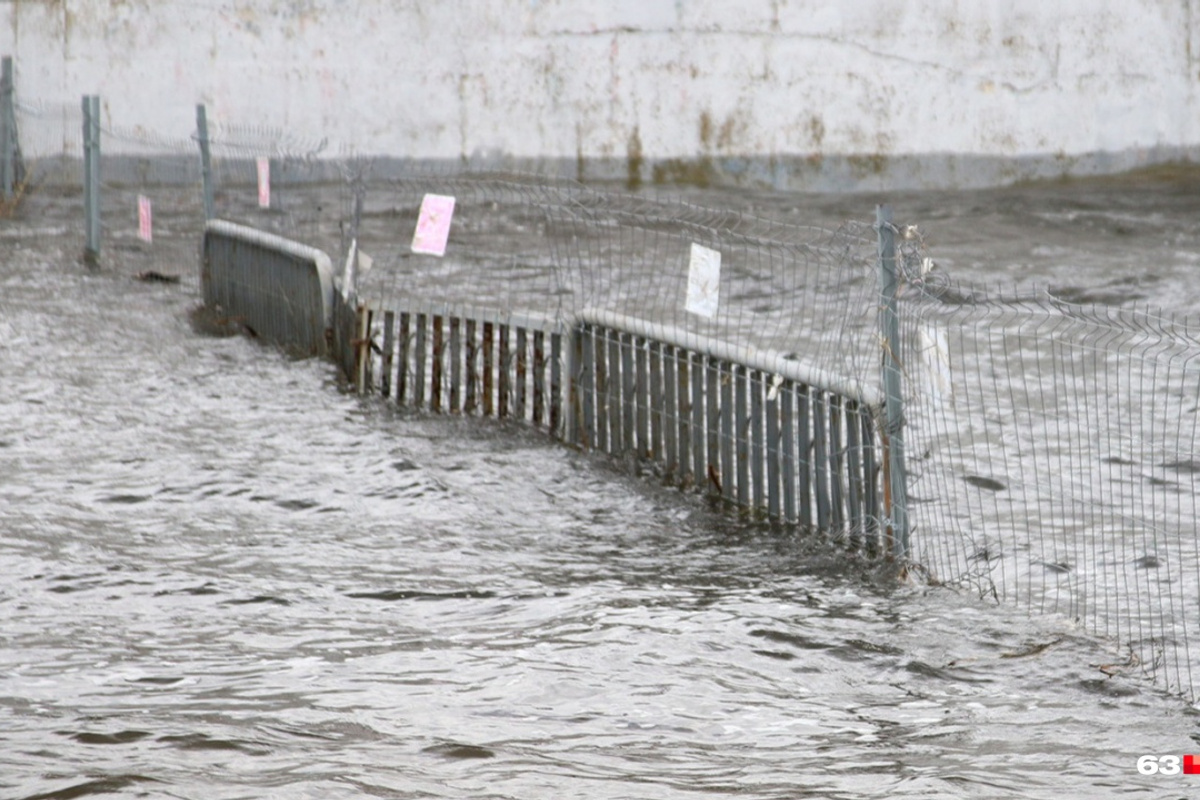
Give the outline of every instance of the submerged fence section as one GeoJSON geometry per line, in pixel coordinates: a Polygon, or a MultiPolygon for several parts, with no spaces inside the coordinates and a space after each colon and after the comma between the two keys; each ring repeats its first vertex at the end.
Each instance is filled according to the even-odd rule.
{"type": "Polygon", "coordinates": [[[869,224],[832,231],[794,226],[673,202],[595,191],[576,184],[510,176],[416,173],[406,178],[357,188],[348,275],[362,306],[355,348],[344,350],[346,371],[403,405],[439,412],[524,419],[574,446],[617,456],[650,468],[669,483],[705,493],[769,519],[821,529],[857,548],[905,555],[907,538],[889,494],[881,392],[878,305],[879,237],[869,224]],[[446,216],[446,238],[434,249],[422,240],[431,198],[446,216]]]}
{"type": "Polygon", "coordinates": [[[904,556],[908,543],[887,502],[882,393],[875,389],[880,368],[859,350],[878,346],[876,275],[880,250],[869,225],[834,231],[800,228],[678,203],[603,193],[565,182],[538,183],[515,176],[416,175],[374,192],[356,191],[355,236],[342,285],[356,290],[338,301],[337,339],[354,343],[336,348],[347,374],[401,405],[433,412],[520,419],[582,449],[610,454],[650,469],[668,483],[707,494],[765,518],[825,530],[855,548],[904,556]],[[419,218],[431,195],[451,209],[453,234],[444,250],[423,253],[419,218]],[[694,304],[698,246],[716,299],[708,308],[694,304]]]}

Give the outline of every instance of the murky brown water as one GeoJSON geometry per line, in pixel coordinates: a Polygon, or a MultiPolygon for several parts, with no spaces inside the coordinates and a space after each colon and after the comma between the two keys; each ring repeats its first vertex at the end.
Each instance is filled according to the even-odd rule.
{"type": "MultiPolygon", "coordinates": [[[[331,365],[290,361],[246,339],[202,337],[187,320],[198,299],[195,220],[188,203],[159,211],[156,245],[140,246],[114,213],[102,269],[83,267],[76,198],[35,195],[0,232],[0,795],[16,798],[137,797],[488,797],[501,798],[838,797],[1182,797],[1194,794],[1199,776],[1138,775],[1137,757],[1200,751],[1194,712],[1134,675],[1101,669],[1121,656],[1060,618],[1034,618],[942,589],[893,585],[821,544],[715,516],[696,498],[657,489],[527,432],[481,423],[407,416],[340,391],[331,365]],[[179,284],[133,281],[147,268],[184,276],[179,284]]],[[[995,191],[890,197],[899,218],[918,220],[944,266],[969,280],[1035,278],[1088,293],[1133,285],[1146,301],[1183,312],[1199,308],[1200,215],[1192,178],[1153,177],[995,191]]],[[[792,196],[693,190],[688,197],[823,223],[870,216],[876,198],[792,196]]]]}

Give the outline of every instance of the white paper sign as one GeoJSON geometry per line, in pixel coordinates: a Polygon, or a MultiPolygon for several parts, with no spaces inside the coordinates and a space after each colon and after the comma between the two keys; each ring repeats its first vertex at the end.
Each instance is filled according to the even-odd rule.
{"type": "Polygon", "coordinates": [[[426,194],[423,200],[411,248],[413,252],[438,256],[443,256],[446,249],[450,226],[455,206],[455,197],[449,196],[426,194]]]}
{"type": "Polygon", "coordinates": [[[152,242],[152,213],[151,202],[149,198],[143,195],[139,195],[137,199],[138,211],[138,235],[141,240],[147,242],[152,242]]]}
{"type": "Polygon", "coordinates": [[[258,157],[256,162],[257,166],[258,192],[258,204],[260,208],[270,208],[270,163],[268,157],[258,157]]]}
{"type": "Polygon", "coordinates": [[[688,312],[708,318],[714,317],[717,313],[719,297],[719,288],[721,253],[692,242],[690,260],[686,302],[685,307],[688,312]]]}
{"type": "Polygon", "coordinates": [[[927,325],[919,329],[920,348],[931,395],[935,402],[940,403],[952,398],[952,389],[948,340],[946,331],[938,327],[927,325]]]}

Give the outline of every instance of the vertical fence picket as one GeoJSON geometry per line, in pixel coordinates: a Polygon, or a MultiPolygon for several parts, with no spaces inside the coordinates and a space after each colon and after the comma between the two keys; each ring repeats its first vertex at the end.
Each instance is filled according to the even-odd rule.
{"type": "Polygon", "coordinates": [[[462,348],[462,318],[456,315],[450,318],[449,325],[449,352],[448,356],[450,377],[449,388],[449,413],[459,413],[462,409],[462,361],[463,357],[462,348]]]}
{"type": "Polygon", "coordinates": [[[831,519],[829,524],[834,531],[843,532],[846,524],[845,501],[846,492],[844,482],[846,475],[844,467],[846,459],[842,441],[843,410],[841,396],[830,394],[828,438],[829,442],[831,519]]]}
{"type": "Polygon", "coordinates": [[[425,393],[426,343],[426,331],[428,319],[428,315],[424,313],[417,313],[416,318],[414,349],[414,384],[413,389],[414,407],[421,408],[424,404],[425,393]]]}
{"type": "Polygon", "coordinates": [[[540,330],[535,330],[533,334],[533,370],[532,421],[535,426],[543,426],[546,421],[545,409],[546,399],[546,374],[545,333],[540,330]]]}
{"type": "Polygon", "coordinates": [[[813,498],[816,481],[816,471],[813,464],[812,451],[812,388],[801,383],[797,388],[797,441],[799,458],[797,462],[800,494],[799,500],[800,508],[799,518],[802,526],[811,530],[814,524],[813,505],[813,498]]]}
{"type": "Polygon", "coordinates": [[[509,415],[510,403],[510,398],[512,391],[512,353],[510,341],[510,326],[501,323],[497,326],[498,334],[498,361],[497,365],[498,377],[498,417],[505,418],[509,415]]]}
{"type": "Polygon", "coordinates": [[[847,455],[845,467],[847,471],[848,513],[848,524],[851,547],[858,548],[862,546],[863,515],[863,482],[862,471],[864,454],[861,439],[862,427],[860,417],[860,409],[857,403],[847,402],[845,410],[846,417],[847,455]]]}
{"type": "Polygon", "coordinates": [[[514,400],[513,414],[522,421],[526,418],[528,367],[528,342],[527,331],[524,326],[518,326],[515,331],[516,341],[516,350],[514,400]]]}
{"type": "Polygon", "coordinates": [[[796,467],[797,451],[795,420],[795,396],[794,385],[791,380],[785,380],[779,390],[780,428],[781,474],[783,492],[783,518],[789,522],[797,521],[797,471],[796,467]]]}
{"type": "Polygon", "coordinates": [[[391,381],[394,356],[395,338],[395,311],[387,310],[384,315],[384,333],[382,358],[381,395],[385,398],[389,398],[391,391],[391,381]]]}
{"type": "Polygon", "coordinates": [[[758,370],[752,370],[749,377],[750,407],[749,418],[751,445],[752,506],[757,511],[765,506],[764,479],[765,450],[764,445],[764,388],[763,373],[758,370]]]}
{"type": "Polygon", "coordinates": [[[739,506],[746,508],[750,503],[749,469],[750,465],[749,440],[748,381],[747,367],[737,366],[734,370],[736,459],[737,463],[736,470],[737,476],[736,499],[739,506]]]}
{"type": "Polygon", "coordinates": [[[432,335],[430,383],[430,410],[440,413],[443,409],[442,398],[444,341],[444,316],[436,313],[432,318],[432,335]]]}
{"type": "Polygon", "coordinates": [[[664,424],[663,432],[664,440],[664,464],[666,474],[670,480],[680,481],[678,454],[678,413],[677,392],[678,388],[676,364],[673,347],[663,344],[660,349],[662,356],[664,424]]]}
{"type": "Polygon", "coordinates": [[[822,390],[814,389],[812,414],[813,432],[813,446],[814,484],[817,513],[816,525],[819,530],[829,530],[831,515],[830,506],[828,444],[827,432],[828,422],[828,411],[827,394],[822,390]]]}
{"type": "Polygon", "coordinates": [[[643,459],[650,457],[652,450],[649,444],[649,412],[648,357],[645,338],[637,337],[632,339],[635,350],[635,380],[636,428],[637,450],[638,456],[643,459]]]}
{"type": "Polygon", "coordinates": [[[562,334],[556,330],[551,336],[551,347],[550,368],[551,372],[549,410],[550,417],[549,426],[554,435],[561,436],[565,434],[566,418],[574,419],[576,415],[571,411],[564,408],[563,373],[563,355],[562,334]]]}
{"type": "Polygon", "coordinates": [[[494,343],[495,325],[491,322],[484,322],[482,326],[482,340],[481,344],[482,360],[482,414],[488,418],[495,414],[494,396],[495,370],[494,357],[494,343]]]}
{"type": "Polygon", "coordinates": [[[677,402],[674,411],[677,423],[677,438],[679,479],[682,486],[692,486],[694,477],[691,473],[691,448],[690,421],[689,380],[689,359],[687,351],[682,348],[672,348],[672,360],[675,366],[677,382],[676,393],[677,402]]]}
{"type": "Polygon", "coordinates": [[[601,451],[609,452],[609,409],[610,381],[607,356],[608,350],[600,328],[592,328],[592,361],[594,368],[594,381],[595,405],[594,428],[589,428],[589,432],[593,435],[592,446],[601,451]]]}
{"type": "Polygon", "coordinates": [[[707,483],[706,458],[705,448],[707,437],[705,429],[705,399],[704,395],[705,381],[704,356],[700,354],[693,354],[690,360],[690,379],[691,387],[690,418],[692,465],[692,475],[694,484],[697,489],[703,491],[707,483]]]}
{"type": "Polygon", "coordinates": [[[620,334],[619,339],[621,358],[622,391],[620,400],[622,419],[622,452],[629,454],[636,454],[635,440],[636,436],[635,424],[636,420],[636,376],[634,370],[633,337],[629,334],[620,334]]]}
{"type": "Polygon", "coordinates": [[[870,413],[864,413],[861,418],[863,443],[873,443],[864,447],[863,460],[864,484],[864,503],[866,510],[865,529],[864,534],[865,544],[869,551],[876,552],[878,548],[879,517],[881,506],[878,479],[880,471],[875,445],[876,437],[873,420],[870,413]]]}
{"type": "Polygon", "coordinates": [[[579,430],[575,443],[586,449],[598,448],[597,438],[598,416],[596,404],[596,391],[600,381],[600,368],[595,357],[595,341],[591,326],[585,325],[577,327],[577,378],[572,385],[577,387],[581,408],[576,416],[581,418],[579,430]]]}
{"type": "Polygon", "coordinates": [[[618,332],[605,328],[606,351],[605,356],[608,377],[607,384],[606,401],[609,426],[609,453],[615,454],[620,452],[624,441],[623,428],[621,350],[618,332]]]}
{"type": "Polygon", "coordinates": [[[398,361],[396,373],[396,401],[399,406],[408,403],[408,364],[410,356],[411,342],[411,313],[404,311],[399,314],[399,324],[398,361]]]}
{"type": "Polygon", "coordinates": [[[664,427],[664,407],[662,375],[663,371],[662,344],[656,341],[651,341],[648,348],[649,395],[650,411],[650,432],[649,457],[661,464],[665,465],[665,453],[663,441],[664,427]]]}
{"type": "Polygon", "coordinates": [[[706,463],[702,475],[709,492],[719,495],[721,491],[720,438],[720,363],[712,357],[706,359],[704,374],[705,381],[706,447],[706,463]]]}
{"type": "Polygon", "coordinates": [[[768,391],[764,404],[766,431],[766,476],[767,512],[770,519],[781,520],[780,468],[781,464],[779,420],[779,387],[773,387],[768,391]]]}
{"type": "Polygon", "coordinates": [[[473,319],[467,319],[464,326],[465,330],[465,393],[463,411],[467,414],[475,414],[479,405],[478,391],[479,383],[479,350],[477,334],[477,322],[473,319]]]}
{"type": "Polygon", "coordinates": [[[724,361],[720,366],[719,382],[720,386],[720,471],[721,493],[725,500],[731,503],[734,499],[736,466],[735,453],[736,436],[734,394],[734,377],[732,365],[724,361]]]}

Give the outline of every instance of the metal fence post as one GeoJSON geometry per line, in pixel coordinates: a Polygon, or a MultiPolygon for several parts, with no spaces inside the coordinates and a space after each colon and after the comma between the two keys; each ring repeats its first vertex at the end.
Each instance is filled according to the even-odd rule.
{"type": "Polygon", "coordinates": [[[909,551],[909,539],[903,430],[904,422],[902,403],[899,324],[897,294],[899,283],[896,260],[895,235],[890,206],[880,204],[877,208],[876,225],[878,235],[882,358],[881,380],[884,397],[884,422],[881,434],[884,447],[883,460],[886,530],[890,535],[894,555],[898,558],[906,557],[909,551]]]}
{"type": "Polygon", "coordinates": [[[197,137],[200,150],[203,199],[206,220],[215,219],[214,196],[210,147],[206,114],[206,108],[204,104],[197,104],[196,111],[197,137]]]}
{"type": "Polygon", "coordinates": [[[17,159],[17,138],[15,124],[13,65],[11,57],[5,56],[0,63],[0,188],[5,202],[11,202],[16,192],[19,181],[17,159]]]}
{"type": "Polygon", "coordinates": [[[97,263],[100,252],[101,229],[100,220],[100,104],[98,95],[85,96],[82,100],[84,157],[84,197],[86,242],[84,257],[86,262],[93,265],[97,263]]]}

